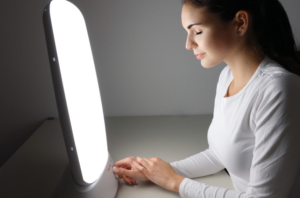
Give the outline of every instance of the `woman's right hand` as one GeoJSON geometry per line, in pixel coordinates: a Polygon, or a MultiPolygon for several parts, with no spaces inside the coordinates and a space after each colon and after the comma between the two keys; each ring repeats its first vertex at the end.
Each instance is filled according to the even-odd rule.
{"type": "Polygon", "coordinates": [[[148,179],[144,174],[133,166],[132,167],[133,162],[137,162],[138,163],[136,159],[133,157],[128,157],[126,158],[121,160],[115,163],[115,167],[117,167],[112,171],[116,174],[118,174],[120,179],[122,178],[124,181],[130,184],[136,184],[136,180],[143,181],[147,181],[148,179]]]}

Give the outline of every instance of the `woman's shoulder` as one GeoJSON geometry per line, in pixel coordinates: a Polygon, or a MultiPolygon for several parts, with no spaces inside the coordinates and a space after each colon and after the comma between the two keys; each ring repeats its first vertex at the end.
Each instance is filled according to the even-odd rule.
{"type": "Polygon", "coordinates": [[[283,92],[292,91],[296,94],[300,94],[300,76],[297,75],[287,70],[281,65],[275,61],[271,59],[260,69],[257,80],[261,82],[258,83],[261,85],[260,91],[279,92],[283,92]]]}
{"type": "Polygon", "coordinates": [[[297,75],[286,70],[285,68],[278,64],[268,64],[260,70],[255,85],[257,86],[255,92],[255,99],[253,105],[254,112],[255,116],[258,120],[266,118],[271,115],[278,111],[281,116],[285,115],[288,119],[292,116],[299,118],[300,114],[300,77],[297,75]]]}

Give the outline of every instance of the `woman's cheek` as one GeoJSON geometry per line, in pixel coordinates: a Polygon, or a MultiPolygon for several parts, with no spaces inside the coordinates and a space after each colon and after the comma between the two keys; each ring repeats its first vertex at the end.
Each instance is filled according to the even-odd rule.
{"type": "Polygon", "coordinates": [[[204,36],[200,39],[199,45],[200,47],[200,52],[206,53],[210,51],[212,46],[212,42],[211,42],[210,38],[208,38],[204,36]]]}

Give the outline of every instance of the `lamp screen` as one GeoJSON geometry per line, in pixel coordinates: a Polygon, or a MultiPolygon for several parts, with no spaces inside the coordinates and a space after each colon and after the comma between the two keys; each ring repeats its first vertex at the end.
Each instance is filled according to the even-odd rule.
{"type": "Polygon", "coordinates": [[[69,2],[64,0],[55,0],[50,3],[49,10],[57,56],[49,60],[58,63],[60,72],[70,123],[83,180],[87,183],[92,183],[97,180],[103,171],[107,161],[108,155],[106,134],[100,92],[95,67],[87,30],[84,18],[80,11],[76,6],[69,2]]]}

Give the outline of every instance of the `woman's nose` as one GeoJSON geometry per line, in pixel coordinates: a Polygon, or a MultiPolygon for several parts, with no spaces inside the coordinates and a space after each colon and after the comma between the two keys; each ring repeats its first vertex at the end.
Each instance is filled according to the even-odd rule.
{"type": "Polygon", "coordinates": [[[198,45],[196,43],[189,39],[187,39],[186,44],[186,49],[189,50],[194,48],[198,45]]]}

